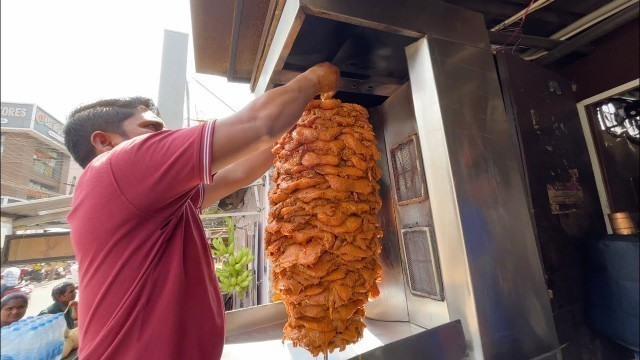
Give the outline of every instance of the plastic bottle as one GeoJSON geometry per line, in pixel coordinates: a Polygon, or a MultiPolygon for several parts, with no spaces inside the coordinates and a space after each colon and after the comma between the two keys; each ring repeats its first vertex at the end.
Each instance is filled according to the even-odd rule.
{"type": "MultiPolygon", "coordinates": [[[[1,348],[0,353],[4,356],[8,356],[12,358],[18,338],[19,334],[18,333],[20,329],[16,326],[10,328],[9,327],[2,328],[1,337],[1,345],[0,343],[1,348]]],[[[10,324],[12,325],[16,323],[10,324]]]]}
{"type": "Polygon", "coordinates": [[[56,318],[53,319],[53,328],[54,350],[54,355],[56,355],[52,358],[57,360],[61,359],[62,352],[64,345],[64,337],[65,329],[67,328],[66,321],[64,318],[64,313],[59,313],[61,314],[56,314],[56,318]]]}
{"type": "Polygon", "coordinates": [[[1,343],[2,348],[1,353],[4,355],[10,356],[12,359],[16,359],[15,355],[17,350],[17,347],[24,331],[22,327],[18,326],[14,326],[6,332],[7,333],[2,334],[2,339],[1,343]]]}
{"type": "Polygon", "coordinates": [[[16,344],[14,348],[13,355],[13,359],[18,360],[37,359],[36,355],[34,351],[37,335],[37,326],[31,326],[23,329],[19,329],[18,335],[20,340],[16,344]]]}
{"type": "Polygon", "coordinates": [[[35,343],[34,351],[36,355],[35,359],[41,360],[42,359],[48,359],[47,355],[48,349],[46,330],[46,325],[42,318],[38,323],[36,332],[37,336],[35,343]]]}
{"type": "Polygon", "coordinates": [[[41,318],[36,322],[35,327],[36,327],[35,338],[32,343],[33,348],[32,349],[33,355],[34,353],[33,359],[37,359],[40,360],[44,358],[43,354],[45,351],[43,337],[44,325],[41,318]]]}
{"type": "Polygon", "coordinates": [[[52,355],[51,359],[60,359],[62,352],[64,344],[64,331],[66,328],[66,322],[62,313],[60,316],[55,318],[51,319],[51,333],[52,355]]]}
{"type": "Polygon", "coordinates": [[[54,318],[54,322],[56,325],[56,330],[57,328],[60,332],[62,337],[64,337],[64,330],[66,327],[66,321],[64,317],[64,313],[58,313],[60,314],[56,314],[54,318]]]}
{"type": "Polygon", "coordinates": [[[53,323],[54,319],[50,318],[46,318],[44,322],[44,331],[42,335],[43,341],[46,345],[45,346],[46,351],[45,352],[45,359],[53,359],[55,355],[54,340],[54,328],[53,330],[54,325],[53,323]]]}
{"type": "Polygon", "coordinates": [[[60,338],[64,339],[64,334],[65,330],[67,327],[66,320],[63,313],[59,313],[61,314],[57,314],[57,316],[55,320],[56,325],[56,329],[60,338]]]}

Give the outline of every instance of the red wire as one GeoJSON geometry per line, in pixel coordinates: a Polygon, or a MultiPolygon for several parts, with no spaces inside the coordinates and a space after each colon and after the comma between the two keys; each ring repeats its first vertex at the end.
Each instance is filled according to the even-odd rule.
{"type": "Polygon", "coordinates": [[[502,50],[505,46],[508,43],[517,35],[515,34],[521,33],[526,17],[531,7],[535,1],[536,0],[531,0],[530,4],[527,7],[520,21],[520,24],[518,28],[504,44],[494,51],[497,51],[495,52],[502,50]]]}

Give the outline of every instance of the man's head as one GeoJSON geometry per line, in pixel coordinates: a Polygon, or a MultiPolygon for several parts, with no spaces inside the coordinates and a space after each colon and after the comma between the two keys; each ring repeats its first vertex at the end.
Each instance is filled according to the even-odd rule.
{"type": "Polygon", "coordinates": [[[70,282],[63,282],[56,285],[52,290],[52,296],[53,300],[61,304],[66,307],[71,301],[75,300],[76,296],[76,288],[74,284],[70,282]]]}
{"type": "Polygon", "coordinates": [[[78,164],[84,169],[96,156],[112,149],[121,143],[131,138],[164,129],[164,124],[159,117],[159,111],[151,99],[140,97],[129,97],[131,98],[108,99],[81,106],[71,112],[64,129],[65,145],[78,164]]]}
{"type": "Polygon", "coordinates": [[[2,326],[6,326],[11,324],[16,321],[20,320],[25,315],[28,304],[28,297],[21,293],[13,293],[4,297],[0,300],[1,306],[0,305],[1,310],[0,319],[2,326]]]}

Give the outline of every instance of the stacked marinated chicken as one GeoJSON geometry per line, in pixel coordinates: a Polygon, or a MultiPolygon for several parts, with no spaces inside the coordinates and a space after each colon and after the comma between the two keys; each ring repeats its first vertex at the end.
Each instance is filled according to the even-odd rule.
{"type": "Polygon", "coordinates": [[[382,233],[376,216],[381,206],[377,181],[382,174],[376,163],[380,156],[366,109],[358,105],[343,103],[336,99],[311,101],[293,130],[283,136],[273,151],[277,154],[272,178],[275,185],[269,193],[270,209],[266,240],[267,253],[272,263],[272,279],[274,291],[286,306],[288,317],[284,330],[284,339],[290,339],[295,346],[302,346],[316,356],[320,353],[328,353],[336,349],[344,350],[347,345],[357,342],[363,335],[364,304],[380,294],[376,282],[380,280],[381,268],[377,260],[381,247],[379,241],[382,233]]]}

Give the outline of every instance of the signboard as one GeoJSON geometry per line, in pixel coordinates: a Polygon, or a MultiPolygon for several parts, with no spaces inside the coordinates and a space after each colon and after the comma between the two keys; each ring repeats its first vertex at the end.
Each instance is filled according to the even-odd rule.
{"type": "Polygon", "coordinates": [[[75,256],[71,242],[69,232],[49,233],[6,235],[5,242],[3,250],[3,265],[58,261],[73,260],[75,256]]]}
{"type": "Polygon", "coordinates": [[[65,146],[64,141],[63,132],[64,124],[53,117],[41,109],[36,106],[35,121],[33,126],[33,130],[34,130],[50,139],[64,147],[65,146]]]}
{"type": "Polygon", "coordinates": [[[27,129],[31,128],[33,112],[35,105],[31,104],[9,103],[1,102],[1,117],[0,124],[2,128],[8,128],[27,129]]]}

